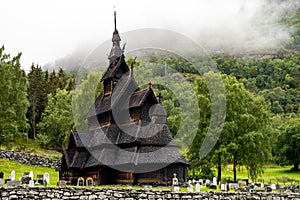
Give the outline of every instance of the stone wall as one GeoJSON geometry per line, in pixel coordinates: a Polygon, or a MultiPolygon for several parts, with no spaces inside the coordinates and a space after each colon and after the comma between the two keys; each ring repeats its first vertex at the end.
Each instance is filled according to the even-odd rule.
{"type": "Polygon", "coordinates": [[[128,189],[104,189],[72,188],[48,188],[44,187],[26,188],[18,187],[20,188],[0,188],[0,199],[4,200],[21,199],[45,199],[52,200],[57,199],[90,200],[96,199],[123,200],[127,200],[142,199],[146,200],[157,199],[207,199],[211,200],[220,199],[229,199],[227,200],[236,199],[250,199],[265,200],[270,199],[274,200],[295,199],[300,199],[300,194],[268,193],[223,193],[219,192],[199,193],[183,193],[185,192],[176,193],[168,191],[148,191],[128,189]]]}
{"type": "Polygon", "coordinates": [[[60,168],[61,160],[54,159],[50,158],[40,157],[42,156],[32,155],[27,153],[19,152],[12,151],[0,150],[0,158],[1,158],[14,161],[19,163],[33,166],[48,167],[58,169],[60,168]]]}

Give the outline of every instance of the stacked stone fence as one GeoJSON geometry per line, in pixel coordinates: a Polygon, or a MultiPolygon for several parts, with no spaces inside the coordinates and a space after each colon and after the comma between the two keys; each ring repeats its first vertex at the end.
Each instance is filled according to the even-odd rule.
{"type": "Polygon", "coordinates": [[[4,200],[21,199],[25,200],[28,199],[44,199],[53,200],[57,199],[88,200],[100,199],[115,200],[133,200],[137,199],[144,200],[158,199],[156,200],[181,199],[205,199],[209,200],[226,199],[231,200],[235,199],[244,200],[252,199],[256,200],[269,200],[300,199],[300,194],[291,193],[287,194],[283,193],[232,193],[220,192],[194,193],[182,192],[160,191],[151,191],[127,189],[116,189],[78,188],[51,188],[45,187],[25,188],[21,187],[15,188],[7,188],[2,187],[0,190],[0,199],[4,200]]]}
{"type": "Polygon", "coordinates": [[[34,155],[27,153],[11,151],[4,150],[0,150],[0,158],[2,158],[8,160],[14,161],[19,163],[28,165],[32,166],[47,167],[53,168],[58,170],[59,169],[61,164],[61,160],[34,155]]]}

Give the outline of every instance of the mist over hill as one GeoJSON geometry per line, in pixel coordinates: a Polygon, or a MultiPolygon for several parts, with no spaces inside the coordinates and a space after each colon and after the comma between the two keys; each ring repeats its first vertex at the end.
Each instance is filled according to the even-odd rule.
{"type": "MultiPolygon", "coordinates": [[[[183,49],[188,49],[189,45],[186,41],[193,41],[208,53],[230,55],[228,56],[255,57],[260,58],[276,56],[279,49],[284,52],[288,52],[291,49],[298,50],[298,46],[295,42],[295,34],[299,33],[300,27],[290,22],[295,21],[299,23],[299,14],[300,0],[279,0],[275,1],[267,0],[260,1],[256,0],[250,1],[245,0],[235,4],[234,12],[226,12],[226,7],[223,14],[218,13],[218,1],[212,1],[203,5],[210,9],[210,14],[205,18],[201,14],[202,8],[200,8],[198,13],[196,7],[194,13],[188,14],[185,11],[181,20],[185,19],[186,24],[179,20],[177,24],[169,24],[155,28],[138,29],[125,32],[119,30],[122,41],[121,46],[126,42],[125,55],[130,55],[130,52],[136,49],[162,47],[167,50],[177,47],[181,45],[183,49]]],[[[71,53],[46,64],[42,68],[50,70],[60,68],[72,71],[76,71],[80,66],[89,69],[103,70],[108,64],[107,56],[111,47],[111,38],[100,44],[97,38],[90,38],[82,43],[71,53]]],[[[111,32],[114,30],[105,30],[111,32]]]]}

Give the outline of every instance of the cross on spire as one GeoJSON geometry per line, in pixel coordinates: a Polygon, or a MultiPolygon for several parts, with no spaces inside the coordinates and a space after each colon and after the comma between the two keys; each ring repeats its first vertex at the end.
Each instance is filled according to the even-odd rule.
{"type": "Polygon", "coordinates": [[[122,56],[123,52],[120,46],[120,43],[121,39],[118,32],[116,25],[116,11],[114,11],[114,30],[112,40],[113,45],[109,55],[108,57],[109,61],[110,64],[116,60],[118,58],[122,56]]]}
{"type": "Polygon", "coordinates": [[[117,30],[116,25],[116,11],[114,11],[114,22],[115,30],[117,30]]]}

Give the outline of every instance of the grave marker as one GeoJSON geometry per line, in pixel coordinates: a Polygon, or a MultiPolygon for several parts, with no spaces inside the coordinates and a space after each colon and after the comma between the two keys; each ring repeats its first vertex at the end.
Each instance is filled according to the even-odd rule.
{"type": "Polygon", "coordinates": [[[213,185],[216,186],[217,186],[217,178],[215,176],[213,179],[213,185]]]}
{"type": "Polygon", "coordinates": [[[199,182],[197,182],[196,185],[196,192],[200,192],[201,190],[201,186],[199,182]]]}
{"type": "Polygon", "coordinates": [[[30,180],[29,183],[29,187],[34,187],[34,180],[30,180]]]}
{"type": "Polygon", "coordinates": [[[57,183],[57,186],[60,188],[66,188],[66,185],[67,181],[61,180],[57,183]]]}
{"type": "Polygon", "coordinates": [[[34,176],[33,171],[30,171],[28,176],[31,178],[32,181],[34,178],[34,176]]]}
{"type": "Polygon", "coordinates": [[[0,187],[2,187],[4,182],[3,178],[0,178],[0,187]]]}
{"type": "Polygon", "coordinates": [[[43,178],[45,180],[46,184],[50,184],[50,177],[49,173],[44,173],[43,178]]]}
{"type": "Polygon", "coordinates": [[[21,181],[17,181],[16,180],[12,181],[8,181],[7,183],[7,187],[16,187],[21,185],[21,181]]]}
{"type": "Polygon", "coordinates": [[[178,174],[175,173],[173,174],[174,176],[172,180],[173,191],[175,192],[179,192],[179,187],[178,178],[175,176],[178,174]]]}
{"type": "Polygon", "coordinates": [[[86,180],[86,186],[88,187],[92,187],[94,183],[93,180],[93,178],[92,177],[88,177],[86,180]]]}
{"type": "Polygon", "coordinates": [[[189,192],[193,192],[193,188],[192,181],[190,179],[188,182],[188,189],[187,187],[188,191],[189,192]]]}
{"type": "Polygon", "coordinates": [[[81,177],[79,179],[78,177],[77,186],[84,186],[84,179],[85,178],[81,177]]]}
{"type": "Polygon", "coordinates": [[[10,176],[11,181],[15,181],[15,172],[16,171],[12,170],[10,176]]]}

